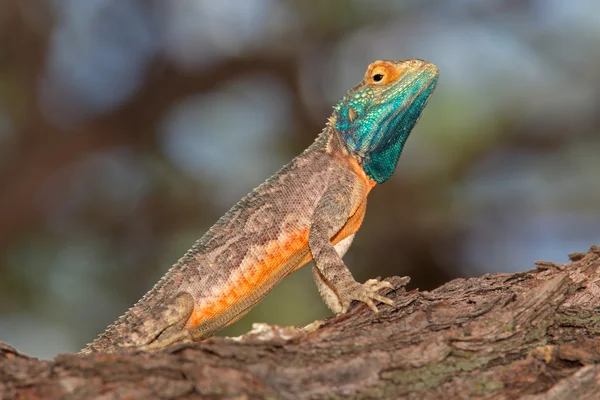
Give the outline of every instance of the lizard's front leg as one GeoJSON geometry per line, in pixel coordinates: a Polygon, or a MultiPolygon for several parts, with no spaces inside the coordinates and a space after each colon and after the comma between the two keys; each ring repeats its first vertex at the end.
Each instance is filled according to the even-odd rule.
{"type": "MultiPolygon", "coordinates": [[[[312,269],[313,278],[317,286],[318,291],[324,301],[330,310],[336,314],[341,313],[342,311],[342,305],[339,297],[335,291],[330,285],[319,270],[319,268],[315,265],[312,269]]],[[[354,238],[355,234],[353,234],[338,242],[334,247],[340,258],[343,258],[350,246],[354,238]]]]}
{"type": "Polygon", "coordinates": [[[357,300],[365,303],[375,312],[379,311],[372,300],[395,306],[392,300],[376,293],[380,289],[394,287],[388,282],[372,279],[363,284],[356,282],[351,273],[344,263],[341,257],[347,248],[339,254],[331,242],[332,236],[343,227],[349,217],[353,202],[353,193],[340,185],[329,188],[318,203],[314,213],[308,240],[315,264],[313,271],[313,276],[323,299],[331,310],[336,313],[346,313],[352,300],[357,300]]]}

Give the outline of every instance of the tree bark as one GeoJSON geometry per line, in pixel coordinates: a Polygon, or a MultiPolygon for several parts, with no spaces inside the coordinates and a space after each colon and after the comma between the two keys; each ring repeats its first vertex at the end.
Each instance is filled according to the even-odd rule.
{"type": "Polygon", "coordinates": [[[593,246],[589,252],[570,255],[571,263],[536,262],[537,269],[523,273],[486,275],[478,278],[454,280],[432,291],[404,291],[408,278],[389,278],[397,289],[388,295],[396,301],[397,309],[382,305],[377,316],[364,305],[356,305],[347,314],[302,328],[258,326],[254,331],[240,338],[212,338],[199,343],[175,345],[157,353],[123,351],[117,354],[61,355],[50,361],[41,361],[26,356],[6,345],[0,345],[0,398],[53,399],[126,398],[130,399],[251,398],[322,399],[345,397],[357,398],[458,399],[468,398],[497,399],[599,399],[600,356],[600,247],[593,246]]]}

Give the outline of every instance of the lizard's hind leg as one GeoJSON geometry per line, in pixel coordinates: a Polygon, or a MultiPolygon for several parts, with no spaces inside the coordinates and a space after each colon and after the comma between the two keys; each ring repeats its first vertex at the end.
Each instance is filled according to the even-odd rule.
{"type": "Polygon", "coordinates": [[[177,342],[187,341],[191,341],[192,337],[191,333],[184,328],[194,309],[194,300],[192,295],[187,292],[180,292],[170,300],[165,302],[161,302],[149,310],[149,317],[138,329],[139,336],[138,345],[131,346],[141,350],[155,350],[160,349],[177,342]]]}

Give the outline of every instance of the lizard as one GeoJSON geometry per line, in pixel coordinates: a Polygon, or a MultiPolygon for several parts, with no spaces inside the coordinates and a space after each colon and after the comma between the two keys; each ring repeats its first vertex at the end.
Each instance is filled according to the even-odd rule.
{"type": "Polygon", "coordinates": [[[372,278],[362,285],[356,281],[342,259],[352,242],[364,218],[368,194],[375,185],[385,182],[392,175],[409,134],[417,122],[437,83],[439,72],[434,64],[417,59],[397,61],[377,61],[369,65],[363,80],[346,94],[336,106],[324,129],[307,149],[241,200],[213,225],[147,294],[79,353],[84,354],[97,351],[114,352],[124,348],[139,350],[159,349],[180,341],[199,341],[241,318],[283,278],[313,260],[312,274],[319,293],[330,310],[337,314],[347,312],[353,300],[364,302],[377,314],[377,301],[394,307],[392,300],[377,293],[380,289],[393,287],[389,282],[372,278]]]}

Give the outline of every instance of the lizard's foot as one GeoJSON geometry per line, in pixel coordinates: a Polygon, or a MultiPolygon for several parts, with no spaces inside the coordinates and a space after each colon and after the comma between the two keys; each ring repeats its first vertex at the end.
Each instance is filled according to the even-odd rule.
{"type": "Polygon", "coordinates": [[[146,345],[140,346],[137,347],[137,350],[146,351],[150,351],[162,349],[170,345],[174,344],[193,343],[193,338],[191,333],[188,329],[184,329],[180,331],[163,339],[159,339],[150,343],[146,345]]]}
{"type": "Polygon", "coordinates": [[[340,291],[340,295],[342,303],[342,313],[347,312],[351,301],[356,300],[366,303],[375,313],[378,313],[378,309],[375,305],[373,300],[395,307],[394,301],[388,298],[378,294],[376,292],[384,288],[394,289],[394,287],[390,282],[384,281],[380,281],[377,279],[370,279],[363,284],[354,281],[340,291]]]}

